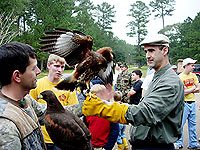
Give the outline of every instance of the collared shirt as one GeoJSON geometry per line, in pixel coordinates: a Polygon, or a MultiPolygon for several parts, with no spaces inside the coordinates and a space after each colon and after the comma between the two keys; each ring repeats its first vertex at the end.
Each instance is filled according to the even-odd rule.
{"type": "Polygon", "coordinates": [[[151,83],[150,84],[148,89],[141,101],[138,105],[134,105],[130,106],[125,116],[127,121],[133,125],[130,132],[131,136],[131,141],[133,142],[138,140],[143,141],[155,141],[158,143],[163,143],[167,144],[170,143],[174,143],[181,135],[181,123],[184,104],[184,88],[182,83],[179,78],[174,71],[169,67],[172,67],[168,64],[157,72],[155,74],[151,83]]]}

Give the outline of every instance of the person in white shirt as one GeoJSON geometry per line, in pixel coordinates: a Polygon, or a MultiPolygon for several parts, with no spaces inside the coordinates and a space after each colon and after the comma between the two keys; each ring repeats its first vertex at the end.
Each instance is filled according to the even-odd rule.
{"type": "Polygon", "coordinates": [[[142,97],[143,97],[148,88],[149,85],[153,78],[155,71],[153,68],[151,69],[148,68],[147,74],[143,81],[143,83],[141,87],[142,89],[142,97]]]}

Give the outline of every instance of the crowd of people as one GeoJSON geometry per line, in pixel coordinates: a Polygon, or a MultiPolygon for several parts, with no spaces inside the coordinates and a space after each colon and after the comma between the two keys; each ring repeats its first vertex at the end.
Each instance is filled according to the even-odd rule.
{"type": "MultiPolygon", "coordinates": [[[[81,97],[85,99],[82,106],[82,119],[88,128],[91,134],[91,142],[95,150],[112,150],[115,145],[117,145],[118,150],[171,150],[183,148],[183,130],[186,120],[188,120],[188,129],[189,137],[188,148],[193,149],[200,149],[200,145],[198,141],[196,127],[196,110],[195,97],[194,93],[198,93],[200,89],[196,75],[192,73],[196,60],[188,58],[182,60],[182,71],[175,66],[172,66],[169,61],[169,54],[170,50],[169,45],[170,42],[168,37],[162,34],[157,34],[154,36],[148,36],[140,43],[146,54],[147,65],[149,66],[145,79],[142,78],[143,74],[141,70],[137,69],[130,72],[127,63],[117,63],[112,85],[106,84],[97,76],[90,82],[90,94],[83,94],[81,97]],[[127,137],[125,130],[128,125],[130,128],[130,137],[127,137]]],[[[18,42],[11,42],[0,46],[0,69],[3,70],[0,75],[0,82],[1,86],[0,97],[0,149],[17,150],[15,149],[54,150],[61,150],[53,143],[46,130],[43,121],[46,108],[46,102],[38,98],[39,94],[46,90],[52,90],[56,95],[58,99],[63,106],[77,105],[80,102],[80,93],[76,89],[73,91],[59,90],[54,87],[62,80],[64,70],[66,63],[64,58],[50,53],[47,63],[48,75],[37,80],[37,76],[41,72],[37,65],[36,53],[31,46],[18,42]]]]}

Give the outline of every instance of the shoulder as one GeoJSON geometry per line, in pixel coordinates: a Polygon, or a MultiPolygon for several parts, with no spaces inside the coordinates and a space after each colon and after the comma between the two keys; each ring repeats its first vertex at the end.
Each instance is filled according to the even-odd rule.
{"type": "Polygon", "coordinates": [[[19,133],[19,130],[18,130],[16,125],[10,120],[5,118],[0,117],[0,134],[1,134],[5,133],[9,135],[10,134],[12,134],[17,136],[21,135],[19,133]]]}
{"type": "Polygon", "coordinates": [[[143,81],[142,80],[138,80],[137,83],[141,85],[143,84],[143,81]]]}
{"type": "Polygon", "coordinates": [[[179,77],[172,69],[168,71],[167,71],[162,75],[161,76],[161,80],[169,80],[170,78],[170,82],[172,79],[174,81],[178,81],[179,77]]]}
{"type": "Polygon", "coordinates": [[[47,76],[45,76],[37,80],[37,84],[39,84],[43,82],[47,82],[48,80],[47,76]]]}
{"type": "Polygon", "coordinates": [[[5,118],[1,118],[0,116],[0,141],[1,145],[0,146],[0,150],[1,148],[4,149],[10,149],[12,150],[17,149],[21,149],[20,135],[19,131],[16,126],[13,122],[5,118]]]}
{"type": "Polygon", "coordinates": [[[163,88],[161,89],[168,90],[170,92],[174,91],[175,92],[180,91],[178,90],[183,90],[183,84],[179,76],[172,70],[171,70],[163,76],[162,75],[160,80],[161,80],[160,84],[158,84],[158,87],[163,88]]]}
{"type": "Polygon", "coordinates": [[[33,114],[34,113],[38,114],[36,115],[39,116],[45,113],[45,112],[47,108],[46,104],[42,104],[38,102],[34,99],[28,94],[25,96],[25,98],[28,103],[29,107],[32,107],[34,110],[33,114]]]}
{"type": "Polygon", "coordinates": [[[167,89],[169,93],[170,92],[174,90],[174,91],[182,89],[182,83],[179,77],[172,69],[168,69],[168,70],[156,73],[155,74],[155,75],[153,79],[153,85],[156,90],[158,88],[163,90],[167,92],[167,89]]]}
{"type": "Polygon", "coordinates": [[[2,114],[5,110],[6,107],[8,103],[7,101],[1,98],[0,99],[0,114],[2,114]]]}
{"type": "Polygon", "coordinates": [[[190,75],[194,77],[198,77],[197,76],[195,73],[191,72],[190,71],[190,75]]]}
{"type": "Polygon", "coordinates": [[[184,75],[182,71],[178,76],[180,77],[184,75]]]}

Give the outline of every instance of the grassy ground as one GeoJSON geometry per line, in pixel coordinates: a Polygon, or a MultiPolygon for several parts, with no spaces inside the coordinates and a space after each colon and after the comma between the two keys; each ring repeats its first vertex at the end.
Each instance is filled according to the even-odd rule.
{"type": "MultiPolygon", "coordinates": [[[[142,77],[145,77],[146,75],[147,70],[147,66],[144,66],[140,68],[132,66],[129,66],[129,70],[127,71],[131,72],[136,69],[138,69],[142,71],[143,75],[142,77]]],[[[43,71],[38,75],[37,79],[38,77],[38,79],[47,75],[48,73],[48,71],[43,71]]],[[[65,70],[64,73],[70,73],[74,70],[65,70]]]]}
{"type": "Polygon", "coordinates": [[[145,77],[146,76],[147,68],[149,67],[145,66],[144,66],[140,68],[132,66],[129,66],[129,67],[128,71],[131,72],[132,72],[132,71],[137,69],[142,71],[143,75],[142,77],[145,77]]]}

